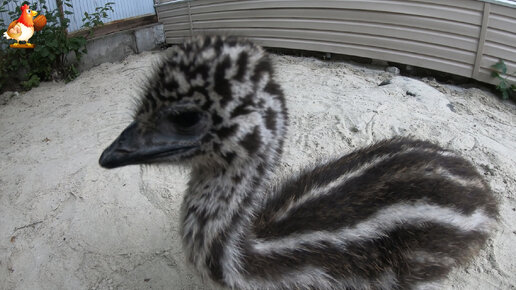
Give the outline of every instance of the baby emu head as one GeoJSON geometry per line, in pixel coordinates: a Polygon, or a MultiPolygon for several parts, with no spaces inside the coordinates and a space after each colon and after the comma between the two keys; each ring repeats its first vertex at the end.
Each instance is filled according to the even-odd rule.
{"type": "Polygon", "coordinates": [[[199,166],[230,166],[233,161],[251,159],[256,156],[270,155],[276,160],[280,153],[286,122],[286,111],[284,98],[279,85],[274,82],[272,66],[265,52],[259,47],[248,41],[218,36],[201,38],[173,47],[149,81],[136,109],[134,120],[104,152],[100,158],[100,165],[107,168],[113,168],[132,164],[153,163],[168,163],[188,160],[199,166]]]}

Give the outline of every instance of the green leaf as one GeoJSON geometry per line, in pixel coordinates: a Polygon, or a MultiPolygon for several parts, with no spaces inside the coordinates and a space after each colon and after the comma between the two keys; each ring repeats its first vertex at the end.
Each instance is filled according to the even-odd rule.
{"type": "Polygon", "coordinates": [[[47,43],[46,41],[46,45],[50,47],[57,48],[59,45],[58,41],[56,39],[53,39],[49,40],[47,43]]]}
{"type": "Polygon", "coordinates": [[[492,69],[493,68],[500,72],[504,74],[506,74],[507,70],[506,64],[505,64],[503,60],[499,60],[496,64],[492,65],[492,69]]]}
{"type": "Polygon", "coordinates": [[[502,98],[505,100],[509,99],[509,92],[507,90],[503,90],[505,91],[502,91],[502,98]]]}
{"type": "Polygon", "coordinates": [[[24,89],[29,90],[34,87],[35,87],[39,86],[40,82],[40,78],[36,75],[34,73],[28,80],[21,83],[24,89]]]}
{"type": "Polygon", "coordinates": [[[49,50],[45,48],[43,50],[42,48],[41,55],[43,57],[48,57],[50,54],[49,50]]]}

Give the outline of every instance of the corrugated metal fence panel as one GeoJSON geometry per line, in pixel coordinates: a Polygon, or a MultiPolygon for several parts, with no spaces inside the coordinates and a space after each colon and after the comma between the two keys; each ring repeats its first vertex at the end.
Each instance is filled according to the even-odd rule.
{"type": "Polygon", "coordinates": [[[501,5],[495,4],[498,0],[481,1],[475,0],[365,0],[361,1],[343,0],[322,0],[318,1],[304,0],[208,0],[174,1],[161,0],[157,8],[159,20],[164,24],[166,38],[169,43],[179,43],[192,35],[218,33],[247,37],[264,46],[321,51],[360,56],[404,63],[473,78],[487,82],[497,83],[490,75],[490,67],[500,59],[505,60],[510,72],[516,71],[516,7],[507,0],[501,5]]]}
{"type": "MultiPolygon", "coordinates": [[[[0,13],[0,17],[7,26],[9,25],[11,21],[15,20],[16,19],[11,19],[7,13],[0,13]]],[[[8,2],[6,6],[4,8],[8,10],[9,11],[13,11],[16,7],[17,6],[16,3],[12,2],[8,2]]],[[[0,27],[0,29],[6,29],[6,27],[0,27]]],[[[1,35],[0,37],[2,37],[1,35]]]]}
{"type": "MultiPolygon", "coordinates": [[[[154,4],[153,0],[96,0],[92,1],[90,0],[86,1],[82,0],[72,0],[73,10],[74,14],[70,18],[71,21],[69,30],[72,31],[80,29],[83,24],[82,20],[85,12],[91,13],[95,12],[95,8],[103,6],[108,2],[114,2],[113,8],[115,12],[108,11],[109,18],[105,22],[109,22],[128,18],[151,14],[155,14],[154,4]]],[[[70,10],[66,6],[65,9],[70,10]]]]}
{"type": "Polygon", "coordinates": [[[189,3],[185,1],[180,1],[172,3],[161,6],[159,4],[156,8],[157,13],[159,22],[164,24],[164,31],[167,43],[178,43],[182,42],[185,38],[191,36],[191,28],[189,12],[189,3]]]}
{"type": "MultiPolygon", "coordinates": [[[[104,6],[108,2],[116,2],[113,6],[115,12],[108,11],[109,18],[104,22],[107,22],[150,14],[155,14],[154,4],[154,0],[96,0],[92,1],[90,0],[86,1],[82,0],[72,0],[73,10],[65,6],[65,10],[72,11],[73,15],[67,15],[71,22],[70,23],[69,32],[80,29],[83,25],[84,12],[93,13],[96,7],[104,6]]],[[[47,0],[47,5],[49,10],[54,10],[57,6],[55,0],[47,0]]],[[[22,3],[22,1],[12,1],[8,3],[7,8],[10,10],[14,10],[18,3],[22,3]]],[[[0,16],[7,25],[14,19],[10,19],[7,13],[2,13],[0,16]]],[[[43,14],[45,13],[39,7],[37,11],[43,14]]],[[[32,3],[39,1],[28,1],[32,3]]],[[[31,8],[35,7],[31,4],[31,8]]]]}
{"type": "Polygon", "coordinates": [[[476,1],[459,0],[453,1],[428,1],[364,0],[360,1],[298,0],[249,0],[239,1],[217,0],[194,0],[159,6],[160,21],[164,23],[166,36],[169,42],[178,42],[182,38],[190,36],[189,18],[191,17],[194,34],[223,32],[228,34],[248,37],[265,46],[324,51],[375,58],[419,66],[470,77],[474,67],[483,11],[483,3],[476,1]]]}
{"type": "MultiPolygon", "coordinates": [[[[490,12],[482,58],[478,74],[478,78],[483,81],[492,81],[491,72],[490,68],[494,64],[500,60],[498,59],[503,59],[507,66],[510,73],[516,72],[516,9],[494,5],[490,5],[490,12]]],[[[508,78],[514,82],[516,82],[516,75],[508,78]]]]}

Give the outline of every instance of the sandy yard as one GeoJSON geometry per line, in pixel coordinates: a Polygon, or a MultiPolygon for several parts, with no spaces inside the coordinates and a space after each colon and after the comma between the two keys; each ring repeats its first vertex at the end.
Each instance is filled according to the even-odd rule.
{"type": "MultiPolygon", "coordinates": [[[[133,55],[121,63],[104,64],[87,71],[71,83],[43,83],[40,87],[18,95],[2,94],[0,103],[0,289],[207,289],[185,264],[179,238],[178,211],[186,181],[187,169],[131,166],[109,171],[99,167],[98,160],[101,152],[130,121],[134,99],[161,52],[133,55]]],[[[380,67],[367,67],[344,62],[322,61],[316,59],[274,55],[278,79],[285,91],[290,112],[290,125],[287,141],[277,180],[307,164],[347,153],[354,149],[394,135],[408,135],[431,140],[452,148],[471,160],[486,177],[501,203],[501,221],[499,229],[477,259],[466,268],[455,271],[446,283],[446,289],[515,289],[516,282],[516,106],[479,89],[467,89],[392,75],[380,67]],[[377,86],[383,81],[390,78],[392,84],[377,86]]]]}

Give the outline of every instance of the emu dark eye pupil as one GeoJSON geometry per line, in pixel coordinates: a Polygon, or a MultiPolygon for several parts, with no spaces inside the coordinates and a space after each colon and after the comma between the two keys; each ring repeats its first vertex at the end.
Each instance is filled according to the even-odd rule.
{"type": "Polygon", "coordinates": [[[200,119],[199,113],[195,112],[181,112],[183,113],[176,114],[172,114],[168,116],[169,121],[175,125],[179,127],[186,128],[191,127],[198,123],[200,119]]]}

